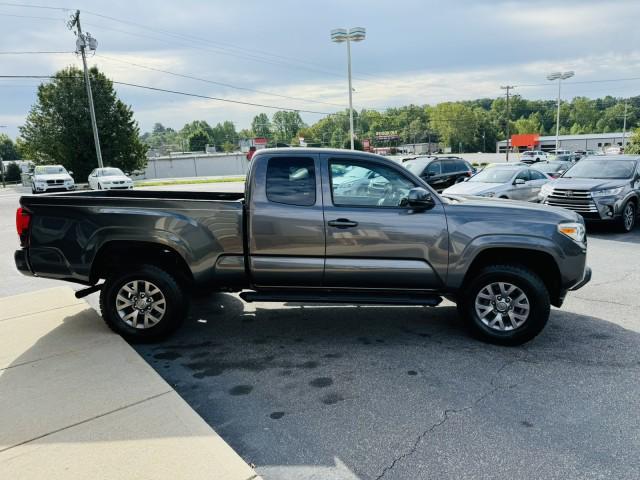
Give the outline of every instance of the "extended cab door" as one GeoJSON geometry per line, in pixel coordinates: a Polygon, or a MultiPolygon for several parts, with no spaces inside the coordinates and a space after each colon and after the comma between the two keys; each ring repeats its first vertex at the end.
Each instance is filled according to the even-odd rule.
{"type": "Polygon", "coordinates": [[[253,284],[259,287],[312,287],[321,285],[324,265],[325,239],[321,181],[318,154],[293,156],[276,152],[272,155],[264,154],[255,157],[251,174],[250,193],[247,197],[249,267],[253,284]]]}
{"type": "Polygon", "coordinates": [[[448,234],[444,210],[438,198],[434,194],[435,206],[428,210],[418,211],[399,205],[410,189],[416,186],[426,187],[416,182],[400,165],[390,165],[370,159],[362,160],[347,154],[322,154],[323,182],[326,242],[326,253],[324,286],[356,289],[365,288],[388,289],[434,289],[442,286],[446,276],[448,257],[448,234]],[[364,177],[375,171],[375,179],[368,184],[366,191],[354,194],[349,183],[359,181],[352,176],[353,171],[361,171],[364,177]]]}

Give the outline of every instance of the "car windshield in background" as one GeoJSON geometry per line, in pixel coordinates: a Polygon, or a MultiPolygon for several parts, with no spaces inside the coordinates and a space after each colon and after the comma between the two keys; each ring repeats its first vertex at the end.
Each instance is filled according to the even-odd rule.
{"type": "Polygon", "coordinates": [[[545,173],[554,173],[564,169],[568,168],[565,162],[551,162],[546,164],[539,164],[532,167],[536,169],[545,173]]]}
{"type": "Polygon", "coordinates": [[[66,174],[67,172],[65,168],[60,166],[39,166],[41,167],[36,167],[35,172],[35,174],[45,175],[58,174],[66,174]]]}
{"type": "Polygon", "coordinates": [[[626,179],[632,176],[636,166],[636,162],[632,160],[583,160],[575,165],[563,175],[563,178],[586,178],[609,179],[626,179]]]}
{"type": "Polygon", "coordinates": [[[120,169],[116,168],[106,168],[102,170],[102,175],[105,176],[124,176],[124,174],[120,169]]]}
{"type": "Polygon", "coordinates": [[[469,179],[468,182],[500,183],[505,183],[509,181],[513,176],[516,170],[512,168],[507,168],[493,167],[482,171],[469,179]]]}
{"type": "Polygon", "coordinates": [[[409,170],[412,174],[419,176],[423,171],[425,167],[430,160],[431,159],[414,159],[416,160],[411,160],[404,163],[403,166],[409,170]]]}

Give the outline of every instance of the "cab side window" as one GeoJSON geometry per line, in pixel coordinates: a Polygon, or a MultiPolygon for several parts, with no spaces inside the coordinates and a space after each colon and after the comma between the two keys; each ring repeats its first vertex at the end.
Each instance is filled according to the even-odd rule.
{"type": "Polygon", "coordinates": [[[266,176],[266,195],[268,200],[272,202],[300,206],[313,206],[316,202],[316,182],[314,162],[313,158],[299,157],[273,157],[268,160],[266,176]]]}
{"type": "Polygon", "coordinates": [[[410,180],[397,170],[387,166],[368,163],[362,165],[356,161],[342,160],[330,160],[331,185],[333,204],[337,206],[380,207],[398,207],[402,199],[408,195],[409,190],[415,186],[410,180]]]}

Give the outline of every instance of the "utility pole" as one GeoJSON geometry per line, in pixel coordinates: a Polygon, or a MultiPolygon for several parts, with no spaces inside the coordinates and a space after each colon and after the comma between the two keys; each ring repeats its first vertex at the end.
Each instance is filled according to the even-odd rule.
{"type": "Polygon", "coordinates": [[[499,87],[506,91],[506,150],[506,161],[509,162],[510,138],[510,90],[516,87],[509,85],[499,87]]]}
{"type": "Polygon", "coordinates": [[[4,169],[4,165],[3,160],[1,155],[0,158],[0,172],[2,183],[3,190],[5,188],[6,188],[5,178],[4,169]]]}
{"type": "Polygon", "coordinates": [[[89,33],[83,34],[81,29],[80,18],[80,12],[78,9],[69,23],[69,28],[77,27],[77,31],[76,52],[80,50],[83,62],[85,82],[87,93],[96,153],[99,168],[103,168],[103,163],[98,132],[93,98],[86,58],[86,47],[88,46],[91,50],[95,50],[97,46],[97,42],[89,33]]]}
{"type": "Polygon", "coordinates": [[[626,128],[627,116],[628,100],[625,100],[625,105],[623,121],[623,126],[622,147],[624,153],[624,151],[626,140],[626,128]]]}

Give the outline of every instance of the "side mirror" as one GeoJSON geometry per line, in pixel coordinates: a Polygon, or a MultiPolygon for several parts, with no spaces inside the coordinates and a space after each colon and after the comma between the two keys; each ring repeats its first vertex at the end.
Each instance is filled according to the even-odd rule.
{"type": "Polygon", "coordinates": [[[73,171],[68,171],[68,173],[71,177],[74,173],[73,171]]]}
{"type": "Polygon", "coordinates": [[[513,184],[516,185],[525,185],[525,180],[519,178],[515,180],[513,184]]]}
{"type": "Polygon", "coordinates": [[[414,209],[429,209],[435,206],[435,202],[431,194],[425,189],[421,187],[415,187],[410,190],[406,199],[403,203],[414,209]]]}

